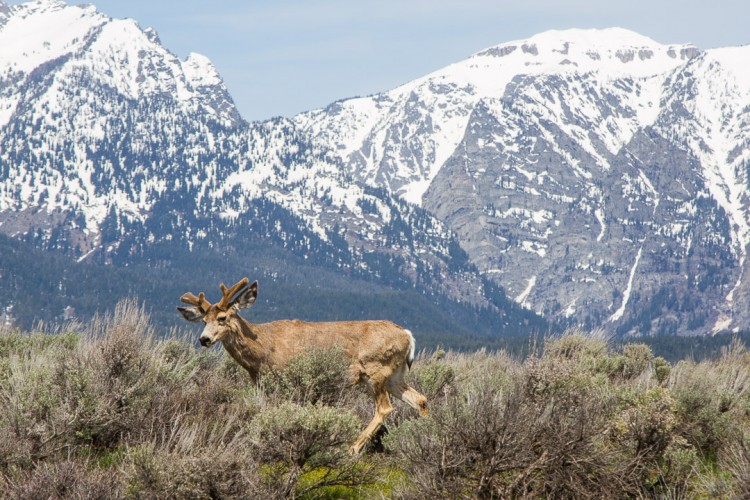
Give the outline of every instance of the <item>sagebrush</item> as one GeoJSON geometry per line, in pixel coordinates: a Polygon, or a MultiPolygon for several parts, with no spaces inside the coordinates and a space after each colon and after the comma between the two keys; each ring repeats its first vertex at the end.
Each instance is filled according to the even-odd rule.
{"type": "Polygon", "coordinates": [[[257,386],[220,349],[197,350],[190,339],[155,331],[142,308],[126,301],[111,314],[63,333],[2,332],[0,345],[0,496],[11,498],[241,498],[254,497],[365,498],[742,498],[750,488],[750,354],[737,342],[715,360],[668,363],[642,344],[628,344],[615,350],[602,340],[575,333],[546,340],[522,361],[503,352],[422,352],[412,367],[408,382],[430,398],[430,415],[423,417],[397,401],[383,443],[385,452],[349,457],[347,447],[372,414],[370,398],[360,389],[348,388],[338,351],[312,351],[284,369],[266,373],[257,386]]]}

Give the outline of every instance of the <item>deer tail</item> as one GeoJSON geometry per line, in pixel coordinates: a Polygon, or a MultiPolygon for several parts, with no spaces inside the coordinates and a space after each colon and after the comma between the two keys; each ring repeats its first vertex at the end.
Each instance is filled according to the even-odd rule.
{"type": "Polygon", "coordinates": [[[415,357],[416,351],[416,345],[415,340],[410,330],[404,329],[408,336],[409,340],[409,348],[406,359],[407,365],[410,369],[415,357]]]}

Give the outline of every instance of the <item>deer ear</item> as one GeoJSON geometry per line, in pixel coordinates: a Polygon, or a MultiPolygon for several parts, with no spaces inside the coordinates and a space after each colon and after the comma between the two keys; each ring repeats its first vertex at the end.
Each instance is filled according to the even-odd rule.
{"type": "Polygon", "coordinates": [[[258,285],[257,281],[254,281],[252,284],[239,293],[239,294],[232,302],[230,307],[234,307],[239,310],[249,307],[255,302],[257,297],[258,285]]]}
{"type": "Polygon", "coordinates": [[[202,320],[204,316],[204,314],[201,310],[196,307],[177,307],[177,308],[185,319],[191,322],[198,322],[202,320]]]}

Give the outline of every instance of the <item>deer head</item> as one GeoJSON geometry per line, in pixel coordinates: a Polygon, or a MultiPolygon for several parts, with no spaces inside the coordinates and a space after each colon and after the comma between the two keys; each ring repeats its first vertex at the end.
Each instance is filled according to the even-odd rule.
{"type": "Polygon", "coordinates": [[[220,301],[212,305],[201,291],[197,297],[189,292],[181,296],[180,300],[191,306],[177,308],[186,320],[193,322],[204,322],[205,326],[199,338],[201,346],[208,347],[222,340],[230,331],[239,331],[239,318],[237,314],[239,310],[249,307],[254,303],[257,297],[257,280],[247,287],[249,281],[247,276],[228,289],[223,283],[219,286],[223,295],[220,301]]]}

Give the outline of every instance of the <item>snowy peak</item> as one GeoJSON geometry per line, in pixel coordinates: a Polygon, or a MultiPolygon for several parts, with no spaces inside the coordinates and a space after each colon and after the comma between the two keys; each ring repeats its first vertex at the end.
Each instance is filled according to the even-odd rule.
{"type": "Polygon", "coordinates": [[[12,9],[16,9],[22,17],[26,17],[51,12],[59,11],[64,9],[68,6],[62,0],[37,0],[35,1],[29,2],[10,8],[12,9]]]}
{"type": "Polygon", "coordinates": [[[465,60],[429,75],[425,79],[441,78],[475,86],[479,95],[488,96],[501,94],[508,82],[518,75],[560,74],[573,73],[582,74],[592,72],[609,79],[625,77],[642,78],[666,73],[698,54],[699,50],[691,45],[662,45],[649,38],[621,28],[580,30],[548,31],[524,40],[510,42],[486,49],[465,60]]]}
{"type": "Polygon", "coordinates": [[[692,45],[663,45],[650,38],[622,28],[609,28],[607,29],[587,29],[553,30],[544,32],[527,39],[505,43],[477,53],[471,58],[494,57],[504,57],[513,54],[526,60],[529,66],[542,65],[548,69],[557,66],[579,66],[583,70],[608,70],[618,73],[625,72],[632,76],[634,71],[643,72],[647,75],[664,72],[666,61],[673,60],[678,63],[697,55],[700,51],[692,45]]]}
{"type": "Polygon", "coordinates": [[[426,208],[455,231],[474,264],[524,305],[549,316],[608,325],[621,332],[715,331],[750,324],[750,308],[738,304],[750,303],[750,222],[750,113],[750,48],[744,47],[701,51],[691,44],[663,44],[623,28],[553,31],[487,48],[466,59],[380,94],[339,101],[324,109],[301,114],[293,120],[309,137],[338,155],[352,177],[375,186],[385,186],[398,197],[426,208]],[[660,318],[661,310],[672,308],[669,319],[660,318]],[[681,296],[665,305],[665,294],[681,296]]]}
{"type": "Polygon", "coordinates": [[[730,325],[738,303],[746,302],[748,297],[747,256],[750,246],[750,172],[747,167],[750,162],[750,74],[746,61],[750,60],[750,46],[707,50],[675,74],[670,96],[666,103],[657,128],[663,135],[681,137],[683,142],[700,161],[707,188],[711,196],[726,214],[731,241],[729,248],[738,261],[739,275],[725,290],[725,302],[719,308],[721,312],[713,329],[717,331],[730,325]]]}
{"type": "Polygon", "coordinates": [[[0,24],[0,84],[5,87],[0,95],[0,126],[8,123],[24,95],[23,87],[37,68],[44,68],[43,73],[53,72],[56,78],[45,81],[49,88],[35,90],[38,101],[46,101],[51,110],[66,104],[59,98],[67,81],[91,78],[125,98],[135,100],[158,96],[176,100],[181,106],[206,112],[224,125],[231,126],[238,124],[241,119],[227,90],[213,65],[203,56],[191,54],[184,62],[162,46],[154,29],[143,30],[133,19],[112,19],[96,11],[95,6],[68,6],[62,2],[43,0],[3,9],[5,22],[0,24]]]}
{"type": "Polygon", "coordinates": [[[6,4],[4,2],[0,1],[0,28],[7,22],[10,15],[10,7],[6,4]]]}
{"type": "Polygon", "coordinates": [[[159,151],[170,147],[174,155],[176,132],[167,132],[165,123],[183,123],[183,129],[218,125],[234,129],[243,123],[217,71],[205,57],[193,54],[183,61],[162,46],[154,30],[143,30],[133,19],[112,19],[96,11],[93,6],[71,7],[61,2],[39,1],[3,9],[6,22],[0,26],[0,128],[0,141],[6,141],[0,151],[0,164],[11,165],[0,185],[0,209],[22,210],[43,207],[48,212],[84,206],[86,226],[93,232],[108,213],[108,207],[116,206],[138,220],[164,188],[164,181],[150,173],[163,168],[164,154],[159,151]],[[112,176],[126,156],[129,149],[142,156],[137,164],[128,164],[126,170],[133,171],[136,180],[100,189],[96,180],[112,176]],[[45,145],[41,148],[58,156],[32,161],[13,143],[26,144],[36,140],[45,145]],[[148,145],[147,137],[157,138],[158,146],[148,145]],[[71,145],[63,153],[59,148],[62,143],[71,145]],[[152,156],[161,160],[144,161],[152,156]]]}
{"type": "Polygon", "coordinates": [[[186,59],[182,64],[182,67],[188,82],[194,88],[205,86],[223,85],[223,81],[215,67],[208,58],[200,54],[194,53],[190,53],[186,59]]]}
{"type": "MultiPolygon", "coordinates": [[[[577,84],[572,84],[571,95],[562,95],[549,111],[557,115],[544,117],[557,122],[569,106],[583,113],[600,100],[595,90],[607,86],[606,93],[628,101],[620,110],[603,110],[609,122],[602,125],[600,139],[613,155],[630,138],[636,129],[648,125],[655,119],[663,83],[674,70],[700,53],[692,45],[663,45],[636,33],[618,28],[601,30],[548,31],[527,39],[502,44],[482,51],[468,58],[384,93],[371,96],[340,101],[326,109],[304,113],[295,118],[295,122],[314,137],[329,144],[361,179],[374,184],[385,185],[407,201],[420,205],[427,188],[461,141],[472,113],[482,101],[503,99],[508,91],[516,92],[517,85],[510,84],[518,80],[559,78],[582,80],[577,84]]],[[[529,96],[528,102],[546,103],[544,96],[529,96]]],[[[589,143],[586,129],[580,127],[581,142],[589,143]]],[[[581,144],[596,156],[600,155],[588,144],[581,144]]],[[[606,159],[597,162],[606,169],[606,159]]]]}
{"type": "Polygon", "coordinates": [[[738,47],[730,47],[706,50],[701,63],[710,68],[720,67],[723,72],[730,80],[728,84],[733,85],[737,92],[746,96],[750,95],[750,66],[747,61],[750,61],[750,44],[738,47]]]}
{"type": "Polygon", "coordinates": [[[87,34],[107,22],[107,17],[95,11],[94,6],[70,7],[61,2],[43,0],[9,7],[5,4],[0,9],[0,46],[4,48],[0,53],[0,79],[11,73],[28,73],[43,63],[79,50],[85,42],[87,34]]]}
{"type": "Polygon", "coordinates": [[[258,238],[297,253],[301,258],[363,277],[381,278],[401,287],[426,289],[437,278],[455,300],[488,307],[504,297],[500,293],[482,296],[482,279],[466,261],[451,233],[433,217],[394,198],[388,191],[371,189],[352,180],[326,147],[300,137],[291,121],[282,119],[252,125],[241,120],[217,71],[206,57],[193,53],[183,61],[162,46],[153,30],[142,30],[134,20],[111,19],[91,9],[70,8],[58,3],[42,2],[11,9],[0,36],[16,53],[4,57],[0,86],[0,232],[32,240],[40,247],[62,249],[82,259],[126,260],[146,252],[151,245],[209,246],[227,237],[258,238]]]}
{"type": "Polygon", "coordinates": [[[690,45],[664,45],[624,29],[550,31],[522,40],[497,45],[423,77],[377,95],[344,100],[294,117],[253,124],[243,123],[216,69],[206,57],[192,53],[183,61],[161,45],[155,32],[129,20],[114,20],[89,7],[69,7],[60,2],[44,1],[0,9],[0,231],[64,250],[83,257],[138,254],[153,244],[181,237],[188,246],[222,240],[229,232],[264,237],[322,262],[411,286],[440,287],[459,300],[481,307],[499,304],[490,297],[497,284],[524,306],[561,321],[602,326],[621,333],[697,333],[750,326],[750,173],[750,76],[748,47],[701,51],[690,45]]]}

